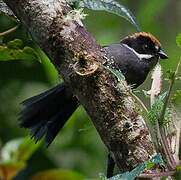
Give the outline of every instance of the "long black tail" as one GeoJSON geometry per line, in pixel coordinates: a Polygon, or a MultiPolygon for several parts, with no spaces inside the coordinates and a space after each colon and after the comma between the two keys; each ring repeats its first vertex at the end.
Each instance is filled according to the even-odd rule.
{"type": "Polygon", "coordinates": [[[72,92],[66,87],[64,83],[61,84],[45,92],[34,97],[28,99],[21,103],[26,107],[20,112],[20,116],[19,118],[20,122],[20,126],[26,128],[30,128],[31,130],[32,137],[34,137],[36,142],[42,138],[44,135],[45,137],[45,142],[47,146],[49,146],[56,136],[60,130],[78,106],[78,102],[77,98],[73,96],[72,92]]]}

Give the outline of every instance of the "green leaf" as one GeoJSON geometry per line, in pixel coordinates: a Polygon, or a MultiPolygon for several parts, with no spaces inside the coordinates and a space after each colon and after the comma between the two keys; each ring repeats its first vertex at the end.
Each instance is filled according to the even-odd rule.
{"type": "Polygon", "coordinates": [[[112,180],[134,180],[142,171],[143,173],[143,171],[146,167],[146,163],[145,162],[143,163],[132,171],[131,172],[127,172],[122,174],[119,174],[109,179],[112,180]]]}
{"type": "Polygon", "coordinates": [[[23,41],[19,39],[14,39],[13,41],[9,41],[7,47],[11,49],[18,49],[23,47],[23,41]]]}
{"type": "Polygon", "coordinates": [[[44,179],[49,180],[83,180],[86,178],[83,175],[72,171],[66,170],[59,170],[53,169],[55,170],[50,170],[42,172],[39,173],[33,176],[30,180],[46,180],[44,179]]]}
{"type": "Polygon", "coordinates": [[[146,168],[150,168],[154,167],[155,164],[154,163],[150,163],[148,164],[147,164],[146,168]]]}
{"type": "Polygon", "coordinates": [[[24,168],[25,168],[26,164],[27,163],[21,162],[13,162],[9,161],[9,162],[0,161],[0,177],[3,179],[10,180],[20,171],[24,168]]]}
{"type": "Polygon", "coordinates": [[[141,174],[145,168],[151,166],[149,167],[154,167],[152,166],[158,164],[163,163],[163,160],[160,153],[159,153],[153,157],[149,160],[143,163],[136,168],[130,172],[122,173],[124,174],[119,174],[109,179],[110,180],[134,180],[137,176],[141,174]]]}
{"type": "Polygon", "coordinates": [[[35,42],[31,41],[33,49],[36,51],[44,68],[47,75],[47,77],[50,83],[51,82],[52,82],[53,86],[57,79],[57,83],[60,79],[60,78],[57,71],[54,66],[51,62],[49,58],[47,56],[40,48],[35,42]]]}
{"type": "Polygon", "coordinates": [[[176,167],[177,170],[181,170],[181,165],[179,165],[177,166],[176,167]]]}
{"type": "Polygon", "coordinates": [[[124,18],[131,23],[136,27],[138,31],[141,31],[141,29],[133,14],[125,7],[116,1],[114,0],[81,0],[83,1],[78,1],[76,6],[79,8],[84,7],[85,7],[92,10],[100,10],[109,12],[115,14],[124,18]]]}
{"type": "MultiPolygon", "coordinates": [[[[157,97],[154,104],[153,104],[151,109],[148,114],[148,118],[153,125],[155,125],[156,120],[158,117],[158,116],[162,111],[164,104],[164,102],[163,101],[167,94],[167,92],[166,92],[162,94],[157,97]]],[[[164,118],[167,119],[167,117],[164,118]]]]}
{"type": "Polygon", "coordinates": [[[1,56],[0,57],[0,61],[17,60],[39,60],[40,62],[40,59],[38,55],[34,49],[28,46],[23,47],[23,43],[20,39],[16,39],[14,40],[7,43],[9,44],[5,45],[1,45],[0,48],[0,52],[1,56]]]}
{"type": "Polygon", "coordinates": [[[162,177],[161,180],[167,180],[167,177],[162,177]]]}
{"type": "Polygon", "coordinates": [[[27,161],[31,156],[39,147],[41,143],[42,142],[38,142],[35,144],[34,140],[29,137],[26,137],[19,146],[18,151],[17,157],[18,161],[27,161]]]}
{"type": "Polygon", "coordinates": [[[112,69],[113,68],[105,67],[104,65],[104,68],[108,70],[113,74],[120,80],[125,80],[125,77],[120,71],[112,69]]]}
{"type": "Polygon", "coordinates": [[[148,161],[147,164],[151,163],[156,164],[164,163],[163,162],[163,161],[162,157],[160,153],[157,154],[148,161]]]}
{"type": "Polygon", "coordinates": [[[179,33],[176,38],[176,42],[179,47],[181,47],[181,33],[179,33]]]}
{"type": "Polygon", "coordinates": [[[175,79],[175,71],[169,70],[167,72],[168,80],[172,81],[173,80],[175,79]]]}

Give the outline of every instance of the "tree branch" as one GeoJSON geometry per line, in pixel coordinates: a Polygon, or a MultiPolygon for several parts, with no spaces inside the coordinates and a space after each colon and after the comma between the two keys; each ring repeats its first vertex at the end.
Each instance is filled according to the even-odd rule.
{"type": "Polygon", "coordinates": [[[30,33],[35,41],[36,41],[48,56],[66,83],[67,83],[86,110],[90,116],[103,141],[111,153],[115,161],[121,172],[133,169],[141,163],[148,159],[155,152],[149,134],[142,117],[138,111],[138,106],[136,106],[134,100],[127,90],[128,87],[124,85],[125,82],[119,81],[116,77],[101,66],[98,66],[97,63],[101,64],[109,60],[104,59],[100,50],[100,46],[88,31],[81,23],[80,19],[67,3],[65,0],[4,0],[30,33]],[[82,57],[85,61],[84,66],[79,62],[82,57]]]}

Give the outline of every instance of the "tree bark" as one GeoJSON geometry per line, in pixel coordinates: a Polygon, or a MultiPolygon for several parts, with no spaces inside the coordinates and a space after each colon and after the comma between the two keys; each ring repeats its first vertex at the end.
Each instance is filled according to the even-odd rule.
{"type": "Polygon", "coordinates": [[[131,170],[149,158],[154,152],[154,148],[147,128],[142,117],[138,111],[138,107],[129,92],[128,88],[123,81],[118,80],[114,75],[98,64],[103,64],[108,60],[104,58],[101,52],[101,48],[97,42],[82,23],[75,11],[74,12],[68,3],[64,0],[5,0],[6,3],[12,10],[42,49],[45,52],[60,74],[84,107],[91,118],[102,140],[110,152],[121,172],[131,170]]]}

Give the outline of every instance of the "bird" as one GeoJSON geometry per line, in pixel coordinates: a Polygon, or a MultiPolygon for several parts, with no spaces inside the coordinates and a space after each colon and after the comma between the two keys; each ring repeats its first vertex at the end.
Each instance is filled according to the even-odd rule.
{"type": "MultiPolygon", "coordinates": [[[[70,117],[80,104],[78,99],[71,91],[67,84],[63,82],[64,83],[59,84],[51,89],[36,96],[30,98],[22,102],[22,104],[24,107],[19,116],[19,123],[21,127],[30,129],[32,137],[35,139],[35,142],[39,141],[42,137],[45,137],[45,143],[47,147],[50,145],[66,122],[67,122],[70,117]]],[[[109,60],[107,65],[116,64],[116,68],[121,71],[124,76],[126,81],[132,88],[136,88],[142,84],[145,80],[147,76],[150,71],[157,63],[159,58],[164,59],[168,58],[167,54],[162,50],[161,44],[157,38],[150,33],[144,32],[137,32],[122,39],[120,42],[107,45],[101,47],[102,56],[109,59],[114,62],[109,64],[109,60]]],[[[110,177],[112,175],[112,171],[108,173],[110,177]]],[[[108,167],[108,171],[112,168],[108,167]]],[[[110,164],[110,160],[108,164],[110,164]]]]}
{"type": "Polygon", "coordinates": [[[108,59],[113,59],[115,65],[116,62],[118,68],[123,74],[124,75],[126,80],[129,85],[132,85],[133,88],[136,88],[142,84],[145,80],[150,70],[157,64],[159,57],[162,59],[167,59],[168,57],[161,48],[161,44],[152,34],[143,32],[140,32],[126,37],[118,43],[114,43],[103,47],[102,50],[105,54],[108,59]]]}

